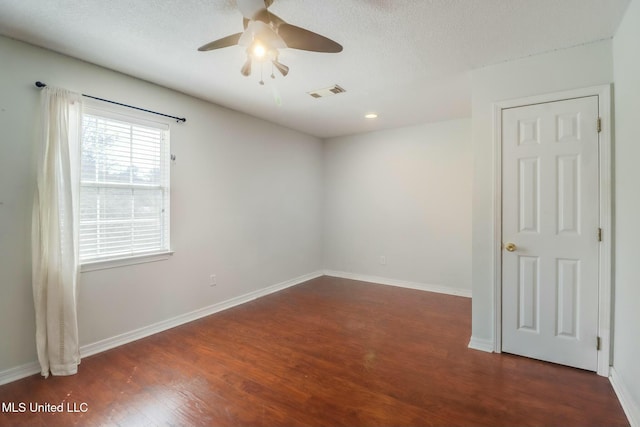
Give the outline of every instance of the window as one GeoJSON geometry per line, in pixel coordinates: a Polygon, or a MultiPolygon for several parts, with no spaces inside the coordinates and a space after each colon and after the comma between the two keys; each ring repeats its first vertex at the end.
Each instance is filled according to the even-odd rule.
{"type": "Polygon", "coordinates": [[[79,252],[80,263],[94,262],[169,252],[169,206],[169,130],[167,125],[97,110],[86,108],[83,116],[80,185],[79,252]]]}

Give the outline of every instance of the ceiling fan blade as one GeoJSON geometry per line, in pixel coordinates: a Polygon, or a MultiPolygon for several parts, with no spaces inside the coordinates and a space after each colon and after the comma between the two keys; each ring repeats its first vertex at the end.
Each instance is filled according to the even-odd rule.
{"type": "Polygon", "coordinates": [[[213,41],[202,46],[197,51],[208,51],[227,47],[237,45],[239,40],[243,33],[238,33],[213,41]]]}
{"type": "Polygon", "coordinates": [[[335,41],[305,29],[292,25],[283,22],[278,28],[278,34],[284,41],[289,48],[309,51],[331,53],[337,53],[342,51],[343,47],[335,41]]]}
{"type": "Polygon", "coordinates": [[[289,67],[281,63],[276,59],[275,59],[271,61],[273,62],[272,63],[278,70],[282,75],[282,76],[286,76],[289,72],[289,67]]]}
{"type": "Polygon", "coordinates": [[[287,23],[283,19],[271,12],[265,8],[259,11],[254,15],[253,20],[258,21],[264,22],[266,24],[271,25],[276,28],[280,27],[281,25],[287,23]]]}

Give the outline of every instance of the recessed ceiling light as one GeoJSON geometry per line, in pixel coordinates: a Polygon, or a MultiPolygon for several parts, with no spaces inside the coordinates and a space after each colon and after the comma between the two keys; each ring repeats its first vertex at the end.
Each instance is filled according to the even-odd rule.
{"type": "Polygon", "coordinates": [[[375,113],[369,113],[364,116],[364,117],[368,119],[374,119],[378,117],[379,116],[375,113]]]}

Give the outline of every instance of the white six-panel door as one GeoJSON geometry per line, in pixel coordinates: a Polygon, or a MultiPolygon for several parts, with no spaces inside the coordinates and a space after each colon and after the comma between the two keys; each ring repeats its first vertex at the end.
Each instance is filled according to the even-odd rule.
{"type": "Polygon", "coordinates": [[[599,250],[598,229],[599,225],[598,116],[598,96],[592,96],[502,110],[502,142],[502,351],[595,371],[597,367],[597,353],[599,250]]]}

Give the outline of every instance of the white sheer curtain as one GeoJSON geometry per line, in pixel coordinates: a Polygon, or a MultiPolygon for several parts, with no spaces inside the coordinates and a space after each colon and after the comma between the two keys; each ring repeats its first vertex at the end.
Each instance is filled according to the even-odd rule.
{"type": "Polygon", "coordinates": [[[80,362],[77,320],[76,289],[78,278],[78,248],[77,205],[79,190],[80,145],[82,113],[82,96],[62,89],[46,87],[41,92],[41,126],[36,147],[37,164],[37,189],[34,202],[32,232],[32,280],[36,318],[36,343],[41,372],[45,379],[49,375],[71,375],[77,373],[77,367],[80,362]]]}

